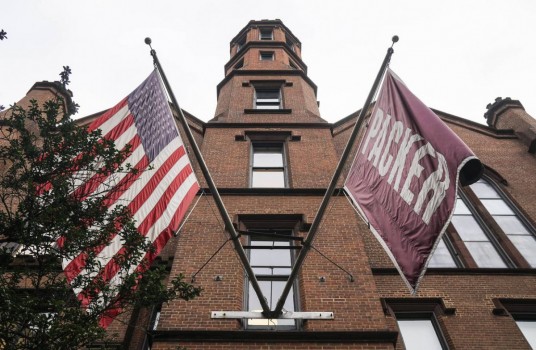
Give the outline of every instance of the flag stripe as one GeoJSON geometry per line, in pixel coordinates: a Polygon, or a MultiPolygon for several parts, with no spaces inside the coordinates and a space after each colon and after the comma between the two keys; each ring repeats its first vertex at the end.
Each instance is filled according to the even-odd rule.
{"type": "MultiPolygon", "coordinates": [[[[173,216],[169,222],[168,227],[161,231],[151,229],[152,234],[149,237],[155,248],[154,253],[147,252],[143,258],[151,261],[158,255],[179,225],[187,211],[188,207],[187,203],[191,203],[196,194],[199,189],[199,186],[192,173],[188,177],[185,182],[174,195],[170,202],[170,207],[171,211],[177,212],[177,215],[173,216]]],[[[110,285],[117,285],[121,283],[122,278],[119,274],[115,274],[110,280],[110,285]]],[[[129,274],[134,272],[140,266],[132,265],[128,272],[129,274]]]]}
{"type": "MultiPolygon", "coordinates": [[[[129,164],[140,173],[116,173],[106,176],[81,170],[77,175],[85,181],[73,179],[76,185],[73,193],[83,200],[92,196],[104,196],[104,202],[110,213],[120,205],[126,206],[132,214],[138,233],[154,243],[156,251],[150,254],[146,252],[141,254],[149,265],[169,239],[173,231],[177,228],[199,187],[188,158],[156,71],[154,71],[140,86],[118,104],[92,123],[89,127],[89,132],[99,129],[105,139],[113,140],[117,149],[122,150],[129,144],[131,152],[120,166],[124,170],[129,164]]],[[[84,306],[89,305],[88,293],[94,296],[95,290],[86,290],[88,283],[74,285],[76,276],[83,275],[85,280],[99,277],[108,282],[113,281],[113,286],[122,283],[124,275],[116,275],[118,270],[133,272],[137,269],[142,271],[141,261],[134,261],[130,266],[122,267],[114,258],[126,250],[121,239],[119,230],[108,245],[95,248],[89,248],[62,262],[67,280],[72,284],[75,293],[84,306]],[[100,270],[85,265],[90,253],[97,255],[97,266],[105,266],[100,270]]],[[[108,311],[101,321],[101,326],[107,327],[119,310],[108,311]]],[[[96,221],[87,234],[99,234],[99,226],[107,223],[96,221]]],[[[96,306],[104,306],[104,294],[92,301],[96,306]]],[[[62,244],[65,240],[61,238],[57,241],[62,244]]],[[[94,164],[98,168],[98,158],[94,164]]]]}
{"type": "Polygon", "coordinates": [[[92,123],[91,123],[87,131],[91,132],[99,128],[102,132],[102,135],[106,135],[113,127],[113,125],[121,120],[126,114],[128,110],[128,98],[126,97],[115,106],[113,107],[92,123]]]}
{"type": "MultiPolygon", "coordinates": [[[[172,233],[178,226],[176,221],[183,217],[188,207],[180,206],[187,197],[192,200],[199,187],[189,164],[179,173],[175,179],[161,196],[154,208],[143,223],[138,229],[140,233],[148,238],[150,243],[154,243],[157,238],[167,229],[172,233]],[[174,215],[168,213],[173,211],[174,215]]],[[[118,250],[105,257],[100,260],[105,267],[99,274],[105,282],[109,282],[113,285],[117,285],[122,280],[122,276],[118,276],[119,267],[113,257],[125,253],[125,248],[119,245],[114,245],[118,250]]],[[[137,265],[131,265],[128,273],[132,273],[137,267],[137,265]]],[[[90,298],[84,297],[84,301],[88,303],[92,301],[90,298]]],[[[162,239],[171,237],[171,234],[164,235],[162,239]]],[[[113,244],[106,247],[110,248],[113,244]]],[[[82,292],[81,288],[78,293],[82,292]]]]}
{"type": "MultiPolygon", "coordinates": [[[[111,197],[109,210],[113,210],[118,204],[127,205],[133,214],[137,210],[147,195],[151,193],[150,188],[160,182],[170,168],[172,168],[174,162],[178,162],[182,158],[182,163],[176,166],[184,166],[185,162],[188,162],[183,145],[176,149],[168,158],[167,156],[177,145],[170,143],[161,153],[153,163],[154,169],[144,171],[140,171],[137,179],[135,179],[128,189],[121,194],[113,203],[111,197]],[[145,196],[140,196],[140,193],[145,193],[145,196]]],[[[64,260],[63,265],[68,276],[75,276],[84,270],[85,260],[88,254],[84,252],[71,261],[64,260]]],[[[145,155],[138,163],[137,168],[145,169],[148,161],[145,155]]],[[[95,253],[101,252],[105,247],[94,248],[95,253]]],[[[114,193],[115,197],[120,193],[114,193]]],[[[73,277],[67,279],[71,281],[73,277]]],[[[140,145],[139,150],[143,149],[140,145]]]]}

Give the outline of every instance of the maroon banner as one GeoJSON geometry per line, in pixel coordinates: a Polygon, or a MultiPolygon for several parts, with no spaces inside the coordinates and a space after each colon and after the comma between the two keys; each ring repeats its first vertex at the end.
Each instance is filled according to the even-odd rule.
{"type": "Polygon", "coordinates": [[[448,225],[455,205],[458,177],[463,186],[477,181],[483,170],[482,164],[458,136],[430,109],[417,98],[391,70],[387,70],[383,85],[365,133],[344,186],[358,209],[368,222],[372,231],[386,250],[413,293],[415,293],[434,249],[448,225]]]}

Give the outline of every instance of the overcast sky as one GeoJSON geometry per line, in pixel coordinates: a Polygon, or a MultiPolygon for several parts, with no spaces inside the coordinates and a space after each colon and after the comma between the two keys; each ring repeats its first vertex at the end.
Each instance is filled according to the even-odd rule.
{"type": "Polygon", "coordinates": [[[150,36],[172,86],[182,108],[205,121],[213,117],[216,104],[216,86],[224,77],[223,65],[229,60],[229,41],[252,19],[280,19],[302,42],[302,58],[309,68],[308,75],[317,84],[322,118],[334,122],[361,108],[394,33],[401,38],[396,45],[391,67],[423,102],[433,108],[482,123],[486,105],[498,96],[519,99],[530,115],[536,116],[536,50],[535,46],[536,20],[536,1],[504,0],[345,1],[338,0],[202,1],[143,1],[3,0],[0,9],[0,29],[6,30],[8,39],[0,42],[0,104],[6,107],[19,100],[36,81],[58,80],[63,65],[70,65],[72,72],[70,87],[80,108],[79,118],[111,107],[133,90],[152,71],[152,60],[143,39],[150,36]]]}

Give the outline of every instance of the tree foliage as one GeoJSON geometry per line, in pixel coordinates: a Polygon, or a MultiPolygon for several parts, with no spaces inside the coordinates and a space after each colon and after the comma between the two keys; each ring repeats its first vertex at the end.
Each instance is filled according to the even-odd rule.
{"type": "MultiPolygon", "coordinates": [[[[102,138],[99,131],[91,131],[79,126],[62,110],[64,100],[50,100],[40,107],[34,100],[28,108],[14,105],[0,117],[0,349],[73,349],[105,339],[106,333],[99,325],[100,317],[113,311],[152,306],[178,298],[187,300],[200,294],[200,289],[184,282],[181,274],[164,286],[162,282],[167,272],[162,268],[150,268],[142,257],[154,247],[136,230],[132,216],[127,207],[120,204],[109,210],[109,200],[119,188],[114,185],[114,176],[134,177],[136,171],[129,165],[122,165],[130,153],[130,149],[116,149],[113,142],[102,138]],[[99,272],[102,266],[96,252],[116,235],[120,237],[124,250],[113,258],[119,268],[118,275],[122,277],[117,283],[108,283],[99,272]],[[85,269],[69,283],[61,268],[61,261],[73,259],[85,251],[85,269]],[[100,179],[97,190],[88,190],[86,185],[91,180],[100,179]],[[92,301],[86,305],[72,291],[82,290],[81,296],[92,301]],[[130,266],[139,262],[143,268],[131,272],[130,266]]],[[[68,82],[69,71],[62,78],[63,83],[68,82]]]]}

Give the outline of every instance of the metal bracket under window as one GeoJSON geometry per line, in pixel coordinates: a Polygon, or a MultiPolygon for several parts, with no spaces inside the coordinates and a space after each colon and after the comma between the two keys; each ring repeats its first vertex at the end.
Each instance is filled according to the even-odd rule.
{"type": "MultiPolygon", "coordinates": [[[[211,311],[211,319],[266,319],[262,312],[246,311],[211,311]]],[[[330,320],[334,319],[334,312],[296,312],[284,311],[277,319],[307,319],[318,320],[322,319],[326,320],[330,320]]]]}

